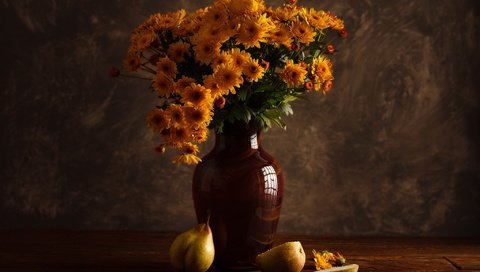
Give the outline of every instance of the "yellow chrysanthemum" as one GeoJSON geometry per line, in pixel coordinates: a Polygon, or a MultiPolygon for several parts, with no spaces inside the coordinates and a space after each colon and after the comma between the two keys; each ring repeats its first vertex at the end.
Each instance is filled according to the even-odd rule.
{"type": "Polygon", "coordinates": [[[129,53],[123,62],[123,66],[127,71],[132,72],[136,71],[140,68],[141,64],[141,62],[139,54],[129,52],[129,53]]]}
{"type": "Polygon", "coordinates": [[[324,94],[325,94],[329,92],[330,92],[333,87],[333,81],[331,80],[327,80],[329,81],[325,81],[322,85],[322,90],[324,94]]]}
{"type": "Polygon", "coordinates": [[[305,77],[307,73],[307,71],[302,65],[298,64],[294,64],[292,60],[288,60],[283,70],[280,74],[281,79],[289,86],[292,87],[302,85],[304,84],[305,77]]]}
{"type": "Polygon", "coordinates": [[[228,15],[227,11],[225,7],[217,3],[216,6],[214,3],[214,6],[209,9],[208,10],[203,17],[203,23],[206,24],[219,27],[228,23],[228,15]]]}
{"type": "Polygon", "coordinates": [[[329,24],[330,18],[326,12],[322,11],[318,11],[312,8],[306,14],[308,22],[314,27],[321,30],[325,29],[329,27],[329,24]]]}
{"type": "Polygon", "coordinates": [[[193,134],[193,140],[199,143],[205,142],[208,138],[209,133],[209,129],[206,127],[199,127],[192,130],[193,134]]]}
{"type": "Polygon", "coordinates": [[[187,142],[182,145],[181,150],[186,154],[196,154],[200,151],[199,150],[198,146],[192,143],[187,142]]]}
{"type": "Polygon", "coordinates": [[[225,8],[228,7],[228,6],[231,1],[232,0],[214,0],[213,6],[217,7],[221,7],[225,8]]]}
{"type": "Polygon", "coordinates": [[[257,0],[231,0],[229,4],[228,8],[230,12],[234,15],[240,15],[247,14],[252,15],[250,14],[255,14],[258,12],[262,9],[263,1],[257,0]]]}
{"type": "Polygon", "coordinates": [[[166,14],[161,17],[159,23],[163,29],[173,30],[173,29],[177,28],[184,18],[187,12],[183,9],[179,10],[179,11],[166,14]]]}
{"type": "Polygon", "coordinates": [[[186,43],[182,42],[177,42],[171,44],[168,49],[167,52],[168,57],[177,63],[179,63],[184,61],[186,56],[188,56],[189,52],[190,45],[186,43]]]}
{"type": "Polygon", "coordinates": [[[324,57],[318,57],[313,60],[312,67],[312,71],[316,81],[322,83],[326,81],[333,80],[332,65],[331,61],[328,59],[324,57]]]}
{"type": "Polygon", "coordinates": [[[158,13],[152,15],[138,27],[137,27],[136,31],[148,29],[152,30],[155,32],[166,30],[172,30],[176,28],[183,20],[187,12],[183,9],[179,10],[179,11],[166,14],[162,14],[158,13]]]}
{"type": "Polygon", "coordinates": [[[190,36],[197,32],[201,25],[202,18],[206,11],[206,9],[199,9],[194,12],[190,14],[187,18],[183,19],[179,26],[175,29],[172,30],[173,34],[174,34],[179,37],[183,37],[190,36]]]}
{"type": "Polygon", "coordinates": [[[233,36],[234,35],[237,33],[240,27],[242,20],[242,18],[238,17],[234,17],[236,18],[231,18],[227,26],[226,27],[226,31],[228,31],[232,33],[231,35],[233,36]]]}
{"type": "Polygon", "coordinates": [[[342,254],[338,252],[334,254],[328,251],[324,250],[320,252],[315,251],[317,250],[312,250],[316,267],[317,270],[328,269],[333,267],[334,266],[340,266],[344,265],[346,261],[342,254]]]}
{"type": "Polygon", "coordinates": [[[137,33],[132,35],[132,44],[139,50],[144,50],[148,48],[155,41],[157,37],[154,31],[148,30],[146,31],[139,32],[137,33]]]}
{"type": "Polygon", "coordinates": [[[196,60],[200,62],[201,63],[208,64],[215,58],[219,55],[220,55],[220,43],[213,41],[204,40],[199,42],[198,42],[194,48],[196,60]]]}
{"type": "Polygon", "coordinates": [[[178,28],[173,30],[173,34],[179,37],[186,37],[192,35],[193,35],[193,33],[197,32],[200,26],[199,22],[189,17],[189,18],[186,19],[182,21],[178,28]]]}
{"type": "Polygon", "coordinates": [[[176,147],[181,145],[183,143],[191,140],[192,133],[191,132],[189,128],[185,127],[172,127],[170,131],[169,140],[170,140],[169,144],[176,147]]]}
{"type": "Polygon", "coordinates": [[[211,107],[212,106],[208,107],[186,107],[185,110],[185,117],[186,121],[192,128],[196,128],[203,127],[209,124],[212,118],[211,107]]]}
{"type": "Polygon", "coordinates": [[[273,29],[270,33],[270,38],[273,43],[278,46],[279,45],[283,45],[289,48],[292,42],[293,35],[289,28],[286,26],[282,24],[277,24],[275,29],[273,29]]]}
{"type": "Polygon", "coordinates": [[[243,72],[245,75],[248,81],[253,81],[255,82],[262,78],[265,71],[263,67],[259,65],[258,61],[255,59],[249,58],[251,59],[248,59],[243,68],[243,72]]]}
{"type": "Polygon", "coordinates": [[[230,64],[223,64],[218,66],[213,75],[217,83],[219,88],[225,90],[229,90],[233,94],[237,93],[233,87],[239,87],[243,83],[243,79],[241,75],[242,72],[243,71],[230,64]]]}
{"type": "Polygon", "coordinates": [[[174,163],[183,163],[191,165],[199,164],[197,163],[201,162],[201,159],[195,155],[191,154],[181,154],[176,156],[175,156],[172,161],[174,163]]]}
{"type": "Polygon", "coordinates": [[[301,43],[308,44],[314,41],[317,33],[309,26],[307,22],[303,21],[294,21],[292,31],[295,36],[301,43]]]}
{"type": "Polygon", "coordinates": [[[175,82],[175,84],[174,89],[176,93],[182,95],[185,89],[186,88],[190,86],[191,86],[191,84],[195,83],[195,79],[189,77],[183,76],[181,76],[183,77],[175,82]]]}
{"type": "Polygon", "coordinates": [[[146,120],[147,124],[152,130],[156,132],[160,132],[167,128],[169,125],[169,120],[165,111],[160,109],[152,109],[147,115],[146,120]]]}
{"type": "Polygon", "coordinates": [[[218,85],[216,80],[214,76],[212,75],[206,76],[203,83],[205,87],[206,88],[210,89],[212,98],[215,99],[221,96],[226,95],[230,92],[229,91],[228,89],[223,89],[218,85]]]}
{"type": "Polygon", "coordinates": [[[339,31],[345,29],[344,23],[345,22],[334,15],[330,13],[325,13],[327,14],[329,18],[329,22],[328,22],[330,27],[335,30],[339,31]]]}
{"type": "Polygon", "coordinates": [[[170,126],[175,127],[180,127],[184,125],[185,119],[185,115],[184,108],[181,106],[176,104],[172,104],[166,109],[166,113],[168,117],[170,120],[170,126]]]}
{"type": "Polygon", "coordinates": [[[216,66],[223,64],[227,64],[232,62],[232,60],[231,55],[225,52],[221,52],[218,56],[213,59],[211,65],[211,66],[214,70],[216,66]]]}
{"type": "Polygon", "coordinates": [[[162,58],[159,58],[157,64],[156,63],[157,69],[160,73],[161,72],[167,76],[173,78],[176,76],[177,72],[177,66],[175,62],[170,59],[166,57],[162,58]]]}
{"type": "Polygon", "coordinates": [[[227,41],[230,37],[231,36],[235,34],[231,31],[226,31],[228,30],[225,26],[221,26],[206,24],[202,24],[201,28],[199,30],[192,38],[192,40],[196,43],[198,43],[204,41],[208,41],[214,43],[223,43],[227,41]]]}
{"type": "Polygon", "coordinates": [[[152,86],[155,91],[156,91],[159,97],[170,97],[170,96],[174,89],[174,83],[172,78],[166,75],[162,72],[157,72],[157,73],[153,79],[152,86]]]}
{"type": "Polygon", "coordinates": [[[272,16],[282,22],[289,21],[294,19],[298,13],[298,10],[296,6],[286,5],[279,7],[274,10],[272,16]]]}
{"type": "Polygon", "coordinates": [[[323,257],[321,253],[317,252],[314,251],[314,259],[317,271],[318,270],[327,269],[332,268],[332,265],[323,257]]]}
{"type": "Polygon", "coordinates": [[[196,107],[200,107],[210,105],[214,104],[213,103],[213,99],[210,94],[210,90],[201,85],[197,84],[191,84],[191,85],[185,88],[182,94],[182,98],[181,101],[186,104],[188,105],[192,105],[196,107]]]}
{"type": "Polygon", "coordinates": [[[205,14],[208,10],[208,8],[200,8],[202,9],[197,9],[196,11],[191,14],[191,18],[192,18],[197,21],[200,22],[202,21],[204,16],[205,16],[205,14]]]}
{"type": "Polygon", "coordinates": [[[238,31],[237,41],[245,46],[245,48],[255,47],[260,48],[260,42],[266,43],[269,36],[270,31],[275,28],[273,23],[270,18],[266,17],[266,14],[262,14],[261,16],[256,17],[248,17],[242,22],[238,31]]]}
{"type": "Polygon", "coordinates": [[[250,54],[238,48],[233,48],[228,52],[230,56],[232,65],[239,69],[243,69],[244,66],[251,57],[250,54]]]}

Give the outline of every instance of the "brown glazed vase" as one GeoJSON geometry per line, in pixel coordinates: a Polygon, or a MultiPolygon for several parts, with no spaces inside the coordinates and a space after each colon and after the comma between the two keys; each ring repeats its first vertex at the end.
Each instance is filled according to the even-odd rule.
{"type": "Polygon", "coordinates": [[[248,269],[254,267],[255,256],[271,248],[275,236],[278,223],[284,190],[284,180],[282,170],[277,161],[262,148],[260,131],[245,124],[237,124],[224,127],[224,133],[216,134],[215,145],[212,151],[205,156],[195,169],[193,180],[193,199],[198,222],[205,222],[209,214],[215,249],[215,264],[217,268],[232,270],[248,269]]]}

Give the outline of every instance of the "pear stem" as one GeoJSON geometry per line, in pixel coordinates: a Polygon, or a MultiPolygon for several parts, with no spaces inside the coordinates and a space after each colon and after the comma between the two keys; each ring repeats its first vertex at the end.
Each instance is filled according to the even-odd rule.
{"type": "Polygon", "coordinates": [[[207,216],[206,225],[209,226],[209,222],[211,214],[210,210],[207,211],[207,216]]]}

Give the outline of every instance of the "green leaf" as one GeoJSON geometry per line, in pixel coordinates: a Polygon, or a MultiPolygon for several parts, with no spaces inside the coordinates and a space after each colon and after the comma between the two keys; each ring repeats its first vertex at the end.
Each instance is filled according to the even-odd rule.
{"type": "Polygon", "coordinates": [[[296,95],[286,95],[283,100],[283,103],[288,103],[294,101],[298,99],[298,96],[296,95]]]}
{"type": "Polygon", "coordinates": [[[284,102],[280,104],[280,108],[283,113],[288,116],[288,115],[292,115],[293,114],[293,110],[290,104],[284,102]]]}
{"type": "Polygon", "coordinates": [[[243,88],[237,91],[237,96],[240,101],[246,101],[247,99],[247,98],[249,91],[247,89],[243,89],[243,88]]]}

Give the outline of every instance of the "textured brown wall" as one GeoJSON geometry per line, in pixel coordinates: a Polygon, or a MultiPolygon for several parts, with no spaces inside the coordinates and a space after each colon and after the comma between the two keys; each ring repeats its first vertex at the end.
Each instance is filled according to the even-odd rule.
{"type": "MultiPolygon", "coordinates": [[[[336,79],[333,92],[326,97],[314,95],[294,105],[295,115],[288,118],[288,130],[273,129],[265,134],[264,145],[284,166],[286,177],[286,195],[279,229],[283,232],[328,235],[480,235],[480,153],[479,142],[480,100],[478,79],[480,68],[480,14],[474,1],[424,0],[363,0],[305,1],[301,4],[328,9],[344,18],[351,34],[349,39],[338,43],[339,54],[334,57],[336,79]]],[[[0,147],[0,228],[54,228],[183,230],[195,224],[191,195],[192,167],[170,165],[167,158],[151,152],[156,140],[144,123],[144,114],[156,101],[145,84],[126,79],[114,80],[105,76],[110,66],[119,64],[127,48],[130,30],[154,11],[172,11],[182,7],[190,10],[207,5],[208,1],[163,1],[155,0],[119,1],[47,1],[5,0],[0,3],[1,54],[0,147]]],[[[203,147],[204,152],[211,147],[211,142],[203,147]]],[[[276,6],[281,1],[267,1],[276,6]]]]}

